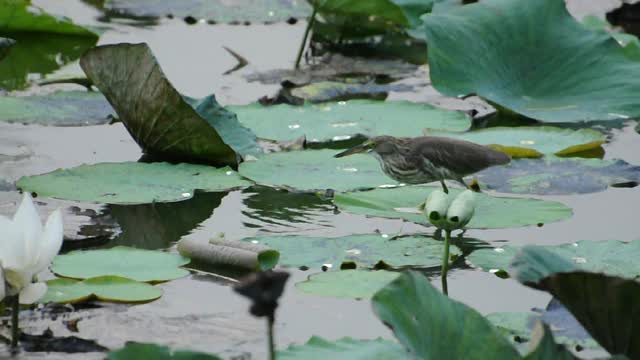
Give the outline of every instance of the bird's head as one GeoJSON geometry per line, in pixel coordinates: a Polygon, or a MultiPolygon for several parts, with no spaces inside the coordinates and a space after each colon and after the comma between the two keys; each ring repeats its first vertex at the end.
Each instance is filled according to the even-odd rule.
{"type": "Polygon", "coordinates": [[[376,136],[378,137],[373,137],[367,140],[361,144],[334,155],[335,159],[336,158],[344,157],[358,153],[369,152],[374,152],[382,156],[390,154],[397,152],[397,146],[399,139],[395,138],[391,136],[376,136]]]}

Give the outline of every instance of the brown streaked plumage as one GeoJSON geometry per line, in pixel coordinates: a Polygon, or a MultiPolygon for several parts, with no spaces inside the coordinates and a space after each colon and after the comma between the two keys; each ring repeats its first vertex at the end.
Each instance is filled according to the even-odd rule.
{"type": "Polygon", "coordinates": [[[397,181],[409,184],[419,184],[440,181],[445,192],[449,192],[444,180],[455,180],[468,187],[463,178],[491,166],[507,164],[511,159],[507,154],[476,143],[451,138],[426,136],[413,138],[397,138],[390,136],[380,136],[372,138],[357,146],[335,155],[335,157],[341,157],[361,152],[370,152],[379,160],[381,167],[385,174],[397,181]]]}

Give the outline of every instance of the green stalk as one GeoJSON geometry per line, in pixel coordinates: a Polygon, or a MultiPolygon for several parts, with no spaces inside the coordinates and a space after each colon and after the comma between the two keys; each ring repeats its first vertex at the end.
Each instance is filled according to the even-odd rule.
{"type": "Polygon", "coordinates": [[[313,11],[308,21],[300,47],[297,56],[295,64],[295,70],[299,69],[301,59],[305,48],[310,31],[315,21],[315,17],[317,12],[316,8],[314,7],[313,11]]]}
{"type": "Polygon", "coordinates": [[[448,265],[449,257],[449,251],[451,236],[451,230],[445,230],[445,245],[442,263],[441,280],[442,278],[442,290],[445,295],[448,295],[447,278],[448,265]]]}
{"type": "Polygon", "coordinates": [[[12,321],[11,325],[12,331],[11,344],[11,348],[12,352],[16,352],[18,348],[19,330],[19,309],[20,311],[19,302],[19,295],[14,295],[16,296],[11,297],[11,304],[12,318],[11,316],[12,321]]]}
{"type": "Polygon", "coordinates": [[[274,327],[275,317],[272,313],[272,315],[268,316],[268,330],[269,352],[269,359],[271,360],[275,360],[275,348],[274,331],[274,327]]]}

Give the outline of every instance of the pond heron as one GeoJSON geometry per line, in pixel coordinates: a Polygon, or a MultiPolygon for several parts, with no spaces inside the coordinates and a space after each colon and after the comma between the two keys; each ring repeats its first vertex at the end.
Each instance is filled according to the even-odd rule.
{"type": "Polygon", "coordinates": [[[393,179],[402,183],[411,184],[419,184],[440,181],[444,191],[449,192],[444,180],[455,180],[469,188],[462,178],[495,165],[501,165],[509,163],[511,159],[508,155],[500,151],[481,145],[466,141],[451,138],[427,136],[411,138],[398,138],[390,136],[378,136],[371,138],[363,143],[335,155],[334,157],[338,158],[362,152],[369,152],[378,160],[384,173],[393,179]]]}

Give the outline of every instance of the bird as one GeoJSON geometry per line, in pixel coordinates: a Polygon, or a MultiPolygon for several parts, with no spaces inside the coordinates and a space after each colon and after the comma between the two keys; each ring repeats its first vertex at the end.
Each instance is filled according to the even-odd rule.
{"type": "Polygon", "coordinates": [[[465,188],[474,189],[465,183],[464,177],[492,166],[508,164],[511,160],[510,156],[503,152],[489,147],[462,140],[444,137],[428,136],[415,137],[411,138],[387,136],[375,136],[356,146],[334,155],[335,159],[358,153],[367,152],[373,155],[379,162],[384,173],[391,178],[399,182],[407,184],[421,184],[440,181],[444,192],[449,193],[445,180],[453,180],[462,184],[465,188]]]}

